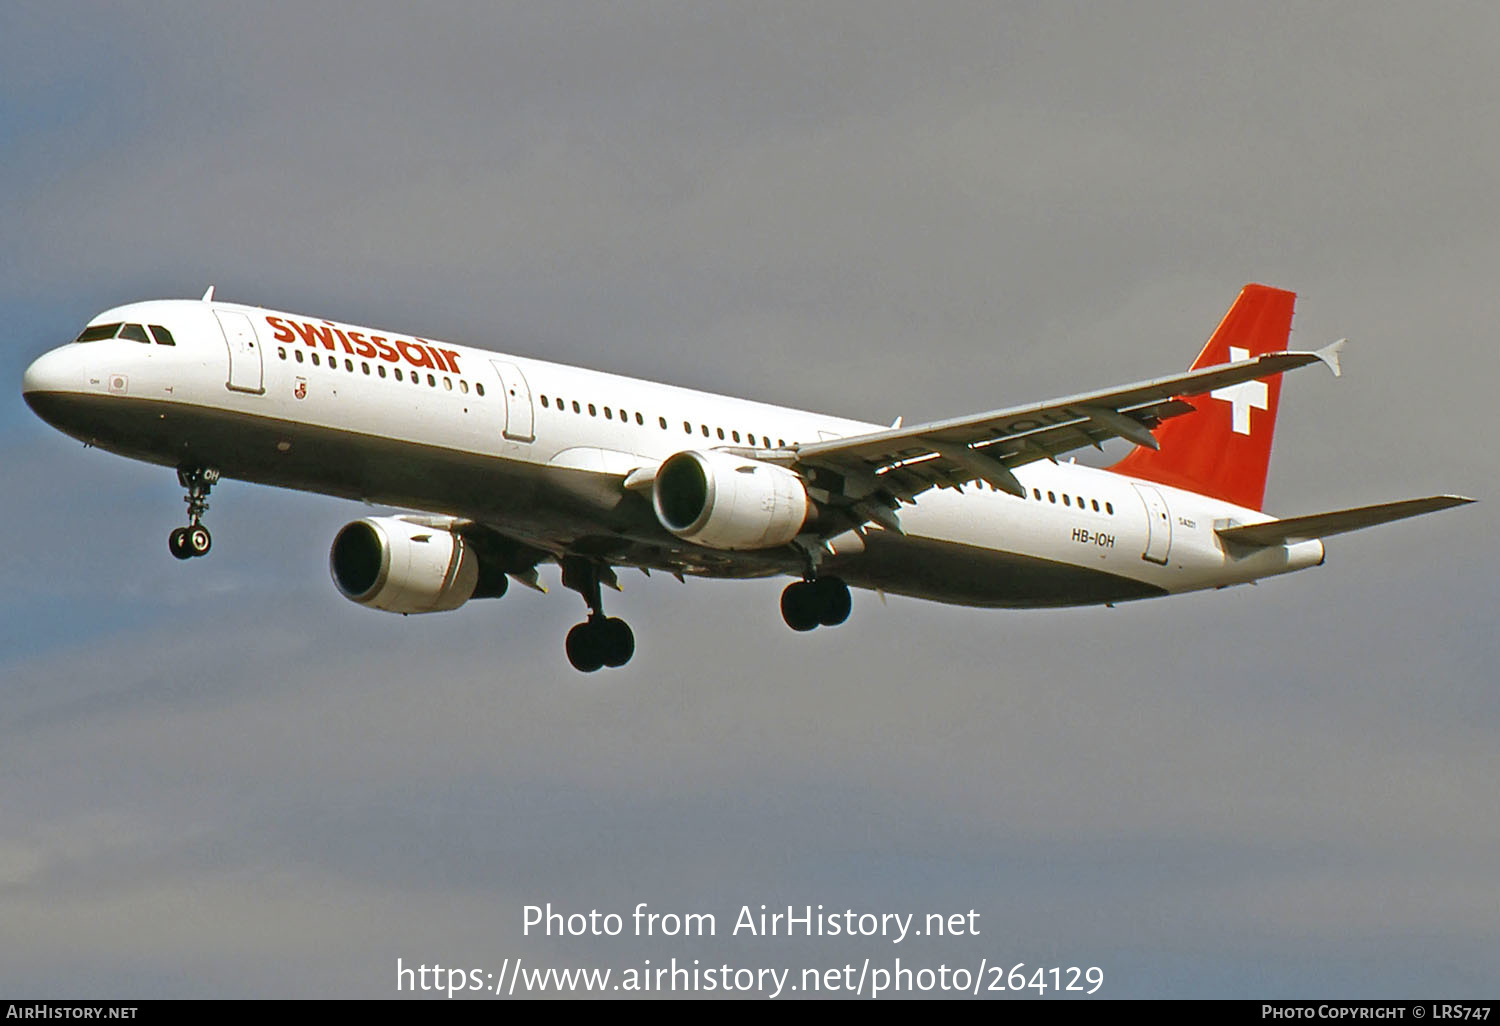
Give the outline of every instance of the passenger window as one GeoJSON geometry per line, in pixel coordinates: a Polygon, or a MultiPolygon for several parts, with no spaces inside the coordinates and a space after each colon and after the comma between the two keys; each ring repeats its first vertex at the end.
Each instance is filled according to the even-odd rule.
{"type": "Polygon", "coordinates": [[[1057,500],[1056,499],[1055,493],[1049,490],[1048,494],[1047,492],[1049,502],[1055,504],[1057,500]]]}
{"type": "Polygon", "coordinates": [[[460,378],[460,391],[464,394],[468,394],[469,390],[468,383],[464,380],[460,378]]]}
{"type": "Polygon", "coordinates": [[[725,440],[725,433],[721,426],[720,428],[717,428],[717,436],[719,440],[725,440]]]}
{"type": "Polygon", "coordinates": [[[483,384],[476,382],[475,387],[477,394],[481,397],[483,397],[485,393],[483,384]]]}
{"type": "Polygon", "coordinates": [[[444,382],[444,387],[446,391],[453,391],[453,386],[452,379],[445,376],[443,380],[444,382]]]}
{"type": "Polygon", "coordinates": [[[145,344],[150,344],[150,341],[146,334],[144,326],[139,324],[125,324],[120,333],[121,338],[145,344]]]}
{"type": "Polygon", "coordinates": [[[383,363],[382,364],[377,365],[377,369],[378,376],[383,379],[387,377],[387,370],[383,363]]]}
{"type": "Polygon", "coordinates": [[[285,347],[278,347],[278,354],[279,358],[283,361],[287,359],[287,353],[285,347]]]}
{"type": "Polygon", "coordinates": [[[156,325],[150,325],[150,330],[158,345],[175,346],[175,341],[172,335],[164,326],[156,325]]]}
{"type": "Polygon", "coordinates": [[[665,418],[666,417],[659,417],[659,422],[661,430],[665,430],[669,427],[665,418]]]}
{"type": "Polygon", "coordinates": [[[549,408],[549,400],[547,396],[543,395],[541,398],[541,404],[544,409],[549,408]]]}
{"type": "Polygon", "coordinates": [[[80,343],[111,339],[117,335],[123,325],[118,323],[99,325],[85,328],[75,341],[80,343]]]}
{"type": "Polygon", "coordinates": [[[701,425],[701,429],[703,437],[710,437],[710,431],[707,425],[701,425]]]}
{"type": "Polygon", "coordinates": [[[578,401],[575,400],[571,402],[571,406],[574,413],[577,414],[581,413],[581,407],[578,401]]]}
{"type": "MultiPolygon", "coordinates": [[[[354,369],[352,359],[346,358],[344,362],[346,371],[352,373],[354,369]]],[[[337,358],[334,358],[330,364],[336,366],[337,362],[337,358]]]]}
{"type": "Polygon", "coordinates": [[[314,366],[321,366],[320,359],[320,355],[316,352],[311,353],[311,360],[314,366]]]}
{"type": "Polygon", "coordinates": [[[429,373],[427,376],[427,379],[429,386],[435,388],[436,386],[436,380],[433,374],[429,373]]]}
{"type": "Polygon", "coordinates": [[[684,421],[684,429],[685,433],[690,434],[692,433],[692,430],[690,422],[684,421]]]}
{"type": "Polygon", "coordinates": [[[638,426],[644,426],[644,420],[642,415],[638,410],[635,414],[635,421],[638,426]]]}
{"type": "Polygon", "coordinates": [[[610,407],[604,407],[603,409],[604,415],[606,419],[613,419],[611,409],[610,407]]]}
{"type": "Polygon", "coordinates": [[[1091,500],[1091,504],[1093,512],[1099,512],[1100,508],[1099,504],[1097,500],[1091,500]]]}
{"type": "Polygon", "coordinates": [[[741,441],[740,434],[737,430],[732,431],[732,440],[737,443],[741,441]]]}
{"type": "Polygon", "coordinates": [[[296,362],[300,363],[304,362],[304,355],[303,351],[299,349],[295,351],[295,356],[296,362]]]}
{"type": "Polygon", "coordinates": [[[1113,503],[1107,502],[1105,503],[1106,510],[1109,515],[1113,515],[1114,512],[1112,504],[1113,503]]]}
{"type": "Polygon", "coordinates": [[[395,380],[399,382],[404,380],[403,375],[402,369],[398,367],[394,369],[394,374],[395,380]]]}
{"type": "Polygon", "coordinates": [[[1036,501],[1041,501],[1041,494],[1039,489],[1033,488],[1033,496],[1036,501]]]}
{"type": "Polygon", "coordinates": [[[370,365],[366,362],[362,362],[362,373],[368,376],[371,372],[370,369],[370,365]]]}
{"type": "Polygon", "coordinates": [[[597,416],[596,408],[594,404],[590,403],[588,406],[588,411],[590,416],[597,416]]]}
{"type": "Polygon", "coordinates": [[[1063,504],[1067,507],[1071,507],[1070,497],[1066,493],[1063,496],[1063,504]]]}

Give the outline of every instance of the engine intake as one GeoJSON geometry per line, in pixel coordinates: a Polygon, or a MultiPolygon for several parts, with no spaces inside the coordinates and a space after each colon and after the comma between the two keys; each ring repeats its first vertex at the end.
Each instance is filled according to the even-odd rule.
{"type": "Polygon", "coordinates": [[[783,545],[795,538],[813,510],[802,477],[782,467],[721,452],[688,450],[671,455],[658,469],[652,488],[653,507],[660,524],[679,538],[711,548],[730,550],[764,549],[783,545]]]}
{"type": "Polygon", "coordinates": [[[340,530],[330,550],[330,570],[335,584],[344,596],[357,603],[382,610],[406,614],[453,610],[474,596],[480,577],[480,561],[462,536],[447,530],[415,524],[393,517],[373,517],[352,522],[340,530]]]}

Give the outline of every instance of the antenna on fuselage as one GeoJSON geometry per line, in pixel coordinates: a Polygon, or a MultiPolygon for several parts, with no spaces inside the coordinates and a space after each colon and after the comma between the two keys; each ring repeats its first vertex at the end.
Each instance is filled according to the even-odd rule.
{"type": "Polygon", "coordinates": [[[205,292],[202,298],[202,302],[209,302],[213,300],[214,297],[215,285],[210,285],[205,292]]]}

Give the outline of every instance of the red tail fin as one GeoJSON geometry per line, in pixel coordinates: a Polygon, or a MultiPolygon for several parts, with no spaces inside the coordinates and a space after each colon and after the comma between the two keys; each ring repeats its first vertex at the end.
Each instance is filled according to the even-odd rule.
{"type": "MultiPolygon", "coordinates": [[[[1116,472],[1220,498],[1259,511],[1264,494],[1281,383],[1280,374],[1191,398],[1196,411],[1167,420],[1155,433],[1161,449],[1136,448],[1110,469],[1116,472]]],[[[1246,285],[1190,369],[1219,364],[1287,349],[1296,294],[1256,284],[1246,285]]]]}

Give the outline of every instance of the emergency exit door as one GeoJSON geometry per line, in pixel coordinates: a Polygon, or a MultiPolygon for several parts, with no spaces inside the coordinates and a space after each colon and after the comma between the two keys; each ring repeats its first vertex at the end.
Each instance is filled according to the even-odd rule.
{"type": "Polygon", "coordinates": [[[492,364],[498,375],[505,402],[505,424],[503,430],[504,437],[513,441],[530,442],[534,440],[532,397],[525,377],[517,366],[509,362],[494,360],[492,364]]]}

